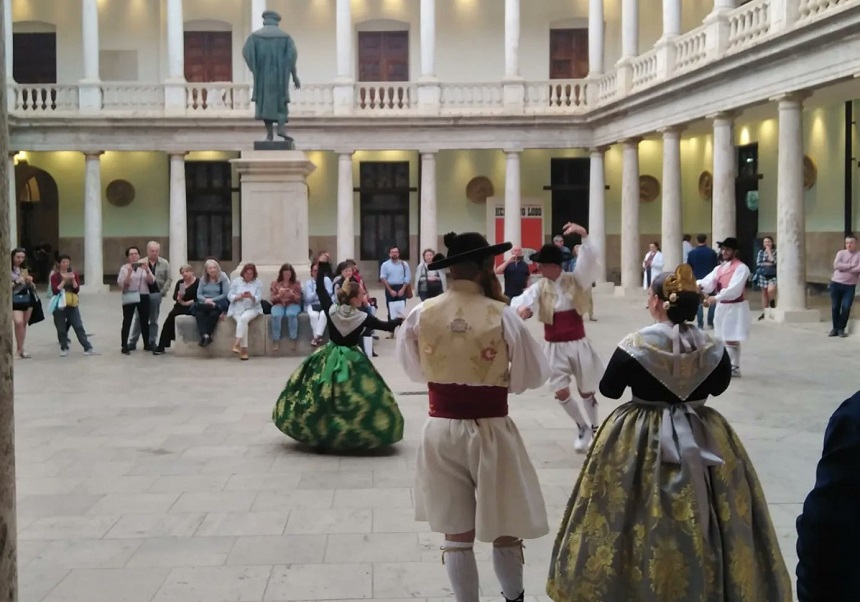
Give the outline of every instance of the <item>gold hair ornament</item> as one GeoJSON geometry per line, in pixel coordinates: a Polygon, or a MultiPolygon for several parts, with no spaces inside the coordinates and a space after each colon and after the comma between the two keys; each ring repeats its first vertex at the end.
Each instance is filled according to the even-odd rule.
{"type": "Polygon", "coordinates": [[[667,309],[678,302],[678,294],[684,292],[690,292],[698,294],[698,286],[691,266],[685,263],[678,266],[674,273],[665,278],[662,289],[664,298],[668,299],[664,303],[664,308],[667,309]]]}

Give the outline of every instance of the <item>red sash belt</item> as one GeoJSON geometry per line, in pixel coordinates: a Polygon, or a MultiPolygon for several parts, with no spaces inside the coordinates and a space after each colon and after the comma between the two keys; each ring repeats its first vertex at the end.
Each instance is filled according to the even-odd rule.
{"type": "Polygon", "coordinates": [[[720,303],[727,304],[733,304],[740,303],[744,301],[745,301],[744,295],[742,294],[741,296],[735,299],[731,300],[726,300],[720,301],[720,303]]]}
{"type": "Polygon", "coordinates": [[[566,342],[579,340],[585,338],[585,329],[582,317],[575,309],[561,312],[555,312],[552,325],[544,324],[545,340],[549,342],[566,342]]]}
{"type": "Polygon", "coordinates": [[[505,387],[489,386],[470,386],[458,384],[451,384],[429,383],[429,415],[433,417],[463,420],[502,417],[508,416],[507,396],[509,391],[505,387]]]}

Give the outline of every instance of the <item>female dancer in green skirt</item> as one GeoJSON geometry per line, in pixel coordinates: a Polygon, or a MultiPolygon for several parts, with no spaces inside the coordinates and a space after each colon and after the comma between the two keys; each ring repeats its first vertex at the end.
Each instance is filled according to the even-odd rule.
{"type": "Polygon", "coordinates": [[[350,451],[371,450],[393,444],[403,439],[403,419],[392,393],[369,359],[359,348],[365,326],[391,332],[402,323],[402,318],[383,322],[361,310],[366,295],[358,283],[349,281],[335,289],[336,301],[332,301],[323,281],[328,270],[329,257],[325,253],[320,257],[317,275],[317,289],[321,306],[328,319],[330,343],[318,349],[302,363],[289,379],[274,408],[273,420],[278,429],[292,438],[315,447],[320,451],[350,451]]]}

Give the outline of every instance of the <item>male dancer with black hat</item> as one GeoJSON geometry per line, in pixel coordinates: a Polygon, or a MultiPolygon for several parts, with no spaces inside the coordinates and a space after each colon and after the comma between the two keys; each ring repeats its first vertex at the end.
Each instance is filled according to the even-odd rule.
{"type": "Polygon", "coordinates": [[[703,303],[707,306],[716,305],[714,317],[714,335],[725,343],[732,367],[732,376],[741,377],[740,364],[740,343],[748,338],[751,319],[749,304],[745,299],[744,293],[750,274],[749,267],[738,258],[738,240],[732,236],[716,244],[720,247],[723,263],[704,278],[696,281],[700,288],[708,296],[703,303]]]}
{"type": "Polygon", "coordinates": [[[538,265],[543,278],[531,286],[520,296],[513,299],[510,304],[524,320],[536,313],[543,324],[549,362],[551,370],[550,384],[556,398],[578,427],[578,435],[574,445],[575,452],[585,453],[598,427],[597,402],[595,394],[604,371],[604,365],[586,336],[583,317],[590,309],[589,294],[599,261],[594,245],[589,241],[587,230],[578,224],[569,223],[565,226],[564,235],[579,234],[583,238],[574,272],[563,272],[564,254],[560,248],[551,244],[544,245],[538,253],[531,255],[530,259],[538,265]],[[575,379],[577,388],[585,410],[571,397],[570,385],[571,378],[575,379]]]}
{"type": "Polygon", "coordinates": [[[407,375],[414,381],[428,384],[430,417],[424,428],[418,454],[415,494],[416,520],[428,521],[433,532],[446,534],[441,556],[457,602],[479,602],[478,570],[473,549],[474,539],[493,543],[493,565],[507,601],[523,601],[523,539],[536,539],[548,533],[547,516],[538,478],[514,422],[508,417],[508,396],[541,387],[550,374],[540,348],[514,310],[508,307],[493,268],[493,257],[511,249],[511,243],[491,245],[479,233],[447,234],[444,239],[449,255],[428,265],[430,271],[451,267],[448,291],[415,307],[402,325],[397,339],[396,356],[407,375]]]}

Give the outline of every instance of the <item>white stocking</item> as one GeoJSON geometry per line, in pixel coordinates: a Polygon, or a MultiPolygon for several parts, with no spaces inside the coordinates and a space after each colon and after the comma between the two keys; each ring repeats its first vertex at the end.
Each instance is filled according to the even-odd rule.
{"type": "Polygon", "coordinates": [[[585,413],[588,419],[590,426],[594,429],[599,426],[598,415],[598,403],[593,393],[592,395],[583,398],[583,402],[585,413]]]}
{"type": "Polygon", "coordinates": [[[565,411],[576,423],[580,427],[584,427],[588,425],[588,421],[583,415],[577,402],[569,395],[566,400],[559,400],[560,405],[565,411]]]}
{"type": "Polygon", "coordinates": [[[740,360],[740,345],[732,345],[726,344],[726,350],[729,356],[732,367],[739,368],[740,360]]]}
{"type": "Polygon", "coordinates": [[[442,561],[446,569],[454,594],[456,602],[479,602],[479,582],[477,566],[473,548],[473,542],[457,542],[445,540],[443,548],[442,561]]]}
{"type": "Polygon", "coordinates": [[[523,579],[523,567],[524,561],[522,540],[519,540],[513,544],[493,547],[493,562],[496,575],[502,587],[504,597],[509,600],[517,600],[524,594],[523,579]]]}

